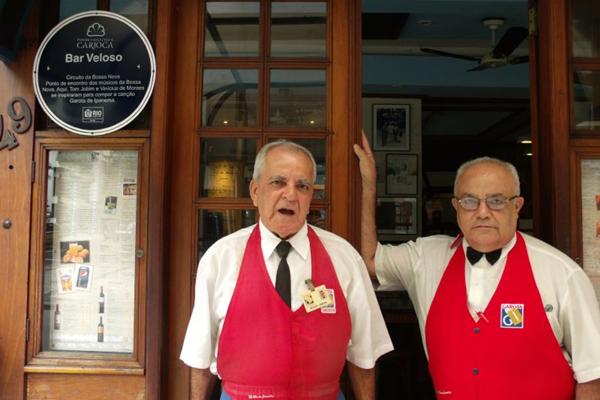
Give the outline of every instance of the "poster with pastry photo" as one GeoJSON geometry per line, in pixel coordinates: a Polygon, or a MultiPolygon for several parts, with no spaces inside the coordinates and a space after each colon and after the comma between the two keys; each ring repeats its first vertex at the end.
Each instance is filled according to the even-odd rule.
{"type": "Polygon", "coordinates": [[[60,241],[61,261],[63,263],[90,263],[90,240],[84,240],[82,241],[60,241]]]}

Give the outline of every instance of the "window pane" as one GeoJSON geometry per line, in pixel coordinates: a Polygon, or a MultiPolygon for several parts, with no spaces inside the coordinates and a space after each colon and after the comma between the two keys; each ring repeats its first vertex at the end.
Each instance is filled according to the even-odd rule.
{"type": "Polygon", "coordinates": [[[43,350],[129,353],[133,352],[134,330],[134,304],[136,280],[136,259],[135,254],[137,198],[138,151],[117,151],[100,150],[96,151],[49,151],[44,278],[43,350]]]}
{"type": "Polygon", "coordinates": [[[148,0],[110,0],[110,10],[123,16],[129,19],[137,25],[144,33],[148,34],[148,0]]]}
{"type": "Polygon", "coordinates": [[[255,209],[203,209],[199,211],[198,220],[198,257],[200,258],[209,247],[220,238],[236,231],[244,227],[252,225],[256,222],[257,214],[255,209]]]}
{"type": "Polygon", "coordinates": [[[271,55],[275,57],[326,57],[326,3],[322,2],[276,2],[272,4],[271,27],[271,55]]]}
{"type": "Polygon", "coordinates": [[[256,155],[256,139],[230,138],[206,138],[201,141],[201,153],[200,196],[207,197],[249,198],[249,184],[252,177],[254,160],[256,155]]]}
{"type": "Polygon", "coordinates": [[[205,69],[203,77],[202,126],[209,127],[223,126],[242,127],[257,126],[257,119],[258,71],[254,69],[205,69]]]}
{"type": "Polygon", "coordinates": [[[575,129],[580,130],[592,129],[600,127],[600,105],[598,96],[600,95],[600,71],[576,71],[574,74],[574,102],[573,109],[575,129]]]}
{"type": "Polygon", "coordinates": [[[327,211],[324,209],[312,209],[307,216],[307,222],[312,225],[324,229],[328,229],[327,224],[327,211]]]}
{"type": "Polygon", "coordinates": [[[573,57],[600,57],[600,3],[596,0],[572,0],[572,11],[573,19],[572,23],[573,57]]]}
{"type": "Polygon", "coordinates": [[[86,11],[91,11],[97,9],[96,0],[60,0],[60,6],[59,17],[61,21],[75,14],[86,11]]]}
{"type": "Polygon", "coordinates": [[[206,7],[205,36],[204,55],[208,57],[258,57],[259,45],[259,2],[207,2],[206,7]]]}
{"type": "Polygon", "coordinates": [[[270,85],[270,99],[269,122],[271,126],[281,126],[301,128],[321,128],[325,126],[326,106],[326,89],[325,84],[326,74],[325,70],[271,70],[270,85]]]}

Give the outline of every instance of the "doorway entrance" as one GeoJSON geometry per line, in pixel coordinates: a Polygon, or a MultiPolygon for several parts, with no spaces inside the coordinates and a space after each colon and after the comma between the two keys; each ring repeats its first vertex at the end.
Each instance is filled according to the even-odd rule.
{"type": "MultiPolygon", "coordinates": [[[[526,201],[519,223],[519,230],[533,233],[532,192],[532,168],[530,79],[529,49],[533,44],[529,33],[528,0],[508,2],[481,0],[458,3],[451,1],[378,1],[364,0],[362,12],[362,87],[363,127],[372,145],[378,169],[377,198],[377,221],[378,237],[381,242],[396,244],[433,234],[457,235],[458,231],[451,202],[456,169],[465,161],[482,156],[496,157],[514,163],[521,177],[521,192],[526,201]]],[[[381,360],[378,388],[379,398],[434,399],[417,322],[405,292],[379,292],[379,297],[396,350],[381,360]],[[388,371],[403,371],[400,375],[388,371]]]]}

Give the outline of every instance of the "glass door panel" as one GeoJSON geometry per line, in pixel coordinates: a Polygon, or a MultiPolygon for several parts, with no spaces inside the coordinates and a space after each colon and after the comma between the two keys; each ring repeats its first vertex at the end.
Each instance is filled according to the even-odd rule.
{"type": "Polygon", "coordinates": [[[255,139],[235,138],[202,138],[201,143],[201,156],[200,193],[201,197],[249,198],[249,184],[252,176],[257,144],[255,139]]]}
{"type": "Polygon", "coordinates": [[[46,212],[46,229],[44,251],[44,306],[42,350],[69,351],[133,353],[134,335],[136,272],[136,227],[138,203],[137,191],[138,169],[138,152],[125,150],[55,150],[49,151],[46,212]]]}
{"type": "Polygon", "coordinates": [[[260,6],[259,2],[206,2],[204,53],[204,57],[257,57],[259,52],[259,16],[260,6]]]}
{"type": "Polygon", "coordinates": [[[271,43],[270,54],[274,57],[326,57],[326,25],[327,7],[325,2],[273,2],[271,10],[271,43]]]}
{"type": "Polygon", "coordinates": [[[324,128],[326,124],[326,71],[322,69],[303,69],[299,70],[285,69],[272,69],[270,76],[270,93],[269,124],[274,127],[311,128],[324,128]]]}
{"type": "Polygon", "coordinates": [[[203,73],[202,122],[203,127],[251,127],[258,125],[258,70],[254,69],[205,69],[203,73]]]}

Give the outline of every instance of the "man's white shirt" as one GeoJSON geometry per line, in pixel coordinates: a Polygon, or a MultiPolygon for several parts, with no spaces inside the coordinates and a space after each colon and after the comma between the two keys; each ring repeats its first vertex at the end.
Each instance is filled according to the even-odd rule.
{"type": "MultiPolygon", "coordinates": [[[[198,267],[195,291],[195,302],[180,357],[189,366],[202,369],[209,368],[213,374],[217,374],[216,361],[216,351],[225,316],[235,287],[247,241],[255,225],[238,231],[221,239],[208,249],[201,259],[198,267]]],[[[353,247],[342,238],[332,233],[312,226],[329,255],[349,308],[352,325],[352,333],[347,355],[347,360],[361,368],[372,368],[381,355],[394,349],[388,333],[367,272],[363,260],[353,247]]],[[[311,277],[310,245],[305,224],[301,230],[287,241],[293,246],[287,258],[291,274],[291,307],[294,311],[303,305],[302,297],[307,290],[305,280],[311,277]]],[[[261,238],[261,247],[268,274],[274,286],[277,269],[280,259],[274,250],[281,239],[269,231],[263,224],[259,223],[261,238]]]]}
{"type": "MultiPolygon", "coordinates": [[[[567,256],[554,247],[523,233],[535,281],[541,296],[550,324],[567,360],[571,366],[578,382],[585,382],[600,378],[600,311],[592,284],[581,268],[567,256]]],[[[455,238],[443,235],[434,235],[396,246],[378,244],[375,259],[377,277],[380,284],[379,290],[405,289],[412,301],[419,321],[423,343],[426,318],[440,281],[447,266],[456,249],[450,247],[455,238]]],[[[499,260],[491,267],[484,256],[473,266],[465,259],[466,271],[465,275],[469,310],[474,319],[478,319],[477,313],[484,311],[499,284],[506,262],[506,256],[516,242],[516,235],[503,249],[499,260]]],[[[462,246],[465,250],[468,243],[463,240],[462,246]]]]}

